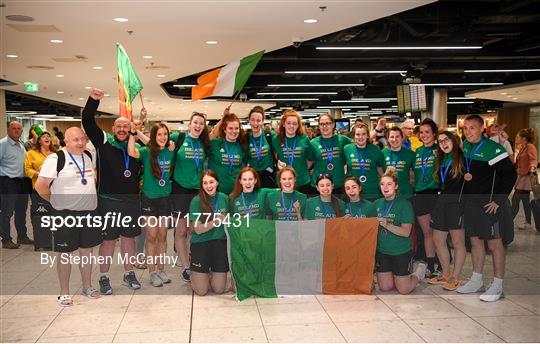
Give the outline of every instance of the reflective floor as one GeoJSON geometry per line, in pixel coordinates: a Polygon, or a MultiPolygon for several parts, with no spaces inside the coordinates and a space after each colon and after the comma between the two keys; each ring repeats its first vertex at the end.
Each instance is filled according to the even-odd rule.
{"type": "MultiPolygon", "coordinates": [[[[121,285],[122,266],[112,265],[110,273],[114,294],[97,300],[90,300],[80,295],[81,289],[80,275],[77,268],[73,266],[71,280],[71,293],[75,295],[73,308],[61,308],[57,304],[58,283],[55,270],[40,264],[40,255],[29,246],[16,250],[0,250],[1,269],[0,300],[0,341],[5,342],[296,342],[540,342],[540,234],[533,229],[525,231],[516,229],[516,239],[509,249],[504,289],[506,297],[499,302],[485,303],[479,300],[478,295],[462,295],[443,291],[441,287],[422,284],[412,295],[404,296],[376,291],[374,295],[350,296],[299,296],[274,299],[250,299],[238,304],[232,294],[217,296],[193,297],[189,286],[180,280],[180,267],[165,269],[174,282],[161,288],[150,287],[147,270],[135,270],[144,288],[134,292],[121,285]]],[[[488,284],[492,277],[491,257],[487,256],[484,276],[488,284]]],[[[471,270],[471,261],[468,255],[463,277],[469,277],[471,270]]],[[[93,281],[96,288],[99,274],[95,267],[93,281]]],[[[516,219],[516,224],[521,224],[523,219],[520,213],[516,219]]]]}

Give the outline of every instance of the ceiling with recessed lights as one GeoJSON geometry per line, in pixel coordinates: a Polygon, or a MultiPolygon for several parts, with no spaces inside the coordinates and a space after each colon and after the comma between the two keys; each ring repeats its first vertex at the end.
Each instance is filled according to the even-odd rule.
{"type": "MultiPolygon", "coordinates": [[[[78,1],[48,1],[0,0],[0,24],[2,28],[0,70],[4,90],[24,93],[24,82],[39,83],[39,91],[31,95],[49,99],[55,102],[82,106],[89,92],[85,87],[95,87],[105,90],[110,96],[102,101],[100,110],[117,114],[116,57],[115,42],[120,42],[126,50],[144,86],[142,94],[150,118],[168,119],[187,118],[193,110],[204,111],[215,117],[220,115],[227,102],[187,102],[169,96],[160,85],[169,81],[228,63],[260,50],[274,51],[290,45],[294,41],[305,41],[432,2],[434,0],[345,1],[191,1],[130,1],[126,0],[94,2],[78,1]],[[32,17],[33,21],[10,20],[12,15],[32,17]],[[8,81],[17,84],[8,87],[8,81]]],[[[254,104],[243,104],[232,107],[238,112],[247,110],[254,104]]],[[[135,108],[140,108],[140,101],[136,99],[135,108]]],[[[53,104],[59,108],[63,104],[53,104]]]]}
{"type": "Polygon", "coordinates": [[[434,86],[448,88],[450,118],[458,113],[479,112],[502,106],[506,102],[531,103],[520,97],[491,98],[478,92],[473,99],[464,97],[474,91],[540,79],[540,37],[537,28],[540,23],[540,3],[527,0],[481,0],[401,1],[384,1],[270,2],[266,1],[158,2],[151,7],[146,3],[125,1],[100,3],[99,9],[90,3],[61,2],[40,2],[8,1],[2,12],[2,69],[3,79],[20,84],[3,88],[23,92],[22,81],[40,82],[40,91],[35,95],[52,99],[58,108],[63,103],[83,105],[89,86],[105,89],[111,96],[104,100],[100,110],[116,114],[115,53],[114,42],[119,41],[124,45],[143,83],[145,104],[153,117],[167,120],[185,118],[194,110],[207,112],[212,117],[218,117],[231,100],[216,98],[201,102],[190,102],[191,87],[202,73],[263,49],[267,51],[243,90],[248,100],[233,106],[233,111],[244,114],[253,106],[262,103],[278,112],[280,107],[293,106],[315,114],[329,108],[342,108],[353,113],[395,114],[397,84],[418,83],[426,85],[429,96],[434,86]],[[9,14],[20,14],[36,17],[32,23],[11,22],[4,17],[9,14]],[[11,28],[12,24],[39,25],[34,32],[25,27],[11,28]],[[51,44],[50,39],[62,39],[62,44],[51,44]],[[120,23],[115,18],[129,19],[120,23]],[[7,57],[8,53],[19,57],[7,57]]]}

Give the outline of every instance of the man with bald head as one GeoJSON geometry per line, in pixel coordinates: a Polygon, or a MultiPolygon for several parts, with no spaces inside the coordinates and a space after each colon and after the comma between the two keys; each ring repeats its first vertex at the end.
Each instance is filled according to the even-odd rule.
{"type": "Polygon", "coordinates": [[[93,248],[102,242],[101,228],[94,225],[92,217],[97,206],[95,171],[95,156],[85,150],[87,141],[85,133],[79,127],[71,127],[65,131],[65,147],[57,152],[48,156],[44,162],[34,188],[41,197],[50,202],[53,208],[53,216],[63,222],[50,221],[53,241],[53,251],[58,252],[57,263],[58,274],[60,285],[60,294],[58,301],[60,305],[66,307],[72,305],[69,287],[69,281],[71,270],[71,261],[65,259],[78,249],[81,260],[79,265],[81,273],[83,288],[83,295],[93,299],[100,297],[99,291],[91,286],[91,276],[92,266],[90,258],[93,248]],[[83,259],[88,259],[85,264],[83,259]]]}
{"type": "Polygon", "coordinates": [[[11,121],[8,127],[8,136],[0,139],[0,193],[3,197],[0,197],[0,235],[2,238],[2,247],[9,249],[18,249],[20,244],[33,244],[33,241],[28,238],[26,224],[26,213],[28,197],[25,185],[27,181],[25,177],[24,167],[24,163],[26,152],[24,145],[20,139],[22,134],[22,125],[16,121],[11,121]],[[10,234],[10,221],[15,211],[15,225],[17,232],[17,244],[14,243],[10,234]]]}
{"type": "MultiPolygon", "coordinates": [[[[131,123],[127,118],[121,117],[116,119],[112,128],[113,135],[107,134],[97,126],[95,115],[100,102],[104,95],[103,91],[93,88],[82,113],[82,123],[87,135],[96,149],[98,159],[97,163],[98,169],[98,212],[103,218],[108,213],[116,213],[126,220],[128,215],[132,221],[126,226],[109,226],[103,230],[103,242],[100,247],[99,255],[103,257],[113,257],[116,242],[120,237],[120,245],[121,255],[126,258],[124,266],[125,272],[121,283],[131,289],[139,289],[141,286],[134,273],[132,264],[135,253],[135,237],[141,233],[141,229],[138,225],[137,219],[140,215],[139,186],[139,177],[141,166],[137,159],[131,158],[127,153],[127,143],[130,135],[131,123]]],[[[109,277],[110,259],[103,259],[104,263],[100,265],[100,292],[105,295],[112,294],[113,290],[111,286],[109,277]]]]}

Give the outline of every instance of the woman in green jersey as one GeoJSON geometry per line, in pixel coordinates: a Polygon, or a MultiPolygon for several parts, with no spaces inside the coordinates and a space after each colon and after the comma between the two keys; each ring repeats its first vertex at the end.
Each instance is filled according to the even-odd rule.
{"type": "Polygon", "coordinates": [[[410,235],[414,218],[413,208],[409,201],[402,197],[398,197],[398,180],[395,171],[388,171],[381,177],[380,186],[383,197],[374,203],[378,214],[379,224],[377,241],[376,264],[377,283],[381,291],[388,291],[396,288],[400,294],[408,294],[413,291],[420,281],[424,278],[427,267],[425,263],[420,263],[414,273],[411,273],[413,255],[412,250],[412,240],[410,235]]]}
{"type": "Polygon", "coordinates": [[[251,129],[248,133],[248,154],[247,165],[253,167],[259,176],[261,186],[265,188],[276,188],[275,177],[275,163],[273,151],[271,143],[273,139],[276,135],[274,131],[265,132],[263,127],[264,119],[264,109],[260,106],[256,106],[249,111],[248,119],[251,129]]]}
{"type": "Polygon", "coordinates": [[[205,296],[211,286],[213,293],[221,294],[225,291],[229,266],[227,252],[227,242],[223,222],[227,217],[229,211],[227,195],[218,191],[219,180],[217,174],[211,170],[205,170],[201,176],[199,194],[192,199],[190,207],[190,225],[192,230],[191,243],[191,287],[198,296],[205,296]]]}
{"type": "Polygon", "coordinates": [[[261,182],[259,179],[258,173],[251,167],[244,167],[237,176],[234,188],[229,197],[230,201],[230,209],[232,214],[240,214],[243,218],[247,213],[251,219],[266,219],[266,195],[269,189],[261,188],[261,182]]]}
{"type": "Polygon", "coordinates": [[[185,134],[176,132],[170,135],[171,139],[177,146],[175,150],[176,154],[173,173],[172,192],[173,216],[180,214],[174,238],[175,242],[175,249],[178,256],[183,267],[181,277],[184,281],[189,282],[191,272],[189,260],[189,235],[187,219],[183,216],[189,212],[189,205],[194,196],[198,193],[199,187],[199,181],[204,169],[204,162],[206,158],[206,153],[210,146],[208,129],[206,125],[206,114],[195,112],[190,116],[189,128],[189,132],[185,134]]]}
{"type": "Polygon", "coordinates": [[[241,127],[239,118],[235,114],[229,113],[227,109],[224,115],[220,121],[215,127],[211,134],[210,147],[208,153],[208,168],[214,170],[220,177],[219,191],[228,194],[232,191],[235,179],[238,173],[245,164],[247,156],[247,144],[244,131],[241,127]]]}
{"type": "Polygon", "coordinates": [[[347,197],[345,205],[345,216],[348,217],[364,218],[369,217],[376,217],[377,213],[375,208],[372,202],[366,200],[362,198],[363,190],[360,181],[354,177],[350,176],[345,178],[344,185],[344,190],[347,197]]]}
{"type": "Polygon", "coordinates": [[[297,189],[304,194],[314,194],[315,190],[311,187],[311,183],[309,171],[313,163],[314,158],[312,146],[309,139],[305,134],[301,116],[295,110],[285,110],[281,118],[278,130],[278,135],[273,139],[272,144],[273,149],[277,157],[277,163],[278,169],[282,169],[287,166],[293,167],[297,175],[297,189]]]}
{"type": "Polygon", "coordinates": [[[312,185],[316,186],[317,177],[321,174],[327,174],[331,176],[334,181],[334,194],[343,194],[343,182],[345,174],[344,165],[345,167],[345,159],[343,149],[345,145],[352,143],[351,139],[346,136],[339,134],[334,134],[335,122],[331,114],[324,114],[319,117],[318,122],[321,135],[311,140],[314,153],[314,169],[312,177],[312,185]]]}
{"type": "Polygon", "coordinates": [[[371,200],[377,199],[380,195],[379,184],[380,177],[383,173],[384,161],[384,157],[379,147],[369,143],[369,128],[363,123],[359,123],[353,127],[351,132],[354,139],[354,143],[349,144],[344,147],[344,152],[346,160],[346,172],[348,176],[353,176],[359,179],[362,185],[366,199],[371,200]]]}
{"type": "MultiPolygon", "coordinates": [[[[143,182],[141,200],[141,206],[142,214],[147,217],[146,236],[146,254],[151,284],[156,287],[161,287],[165,283],[171,282],[164,270],[163,260],[159,259],[159,255],[165,255],[168,224],[158,220],[160,216],[170,216],[171,209],[170,205],[171,183],[170,177],[172,164],[174,160],[174,153],[167,146],[172,144],[169,140],[169,131],[166,125],[159,123],[151,127],[150,140],[147,146],[139,149],[135,147],[136,136],[131,135],[128,142],[128,154],[132,157],[140,160],[143,166],[143,182]]],[[[136,128],[132,122],[132,133],[136,128]]]]}
{"type": "Polygon", "coordinates": [[[408,199],[412,197],[414,192],[413,186],[414,184],[414,175],[415,153],[403,146],[403,131],[398,127],[392,127],[387,132],[387,140],[389,144],[389,147],[382,150],[385,160],[385,170],[393,170],[397,172],[400,194],[408,199]]]}
{"type": "Polygon", "coordinates": [[[432,120],[426,117],[420,125],[420,131],[419,135],[423,145],[416,150],[415,170],[415,189],[414,208],[416,216],[424,237],[424,242],[425,254],[428,265],[428,277],[434,277],[440,275],[440,272],[435,270],[435,247],[433,239],[433,230],[430,225],[431,221],[431,214],[436,201],[439,188],[434,176],[435,172],[437,146],[435,141],[438,130],[436,123],[432,120]]]}
{"type": "Polygon", "coordinates": [[[296,173],[293,167],[287,166],[280,169],[277,176],[278,180],[279,189],[270,191],[267,196],[266,205],[267,212],[273,220],[292,221],[298,221],[302,220],[302,215],[305,209],[306,199],[306,195],[300,192],[295,190],[296,182],[296,173]]]}
{"type": "Polygon", "coordinates": [[[334,185],[332,177],[328,174],[320,174],[316,180],[316,187],[320,195],[318,196],[307,199],[304,215],[304,219],[309,220],[332,218],[339,217],[344,215],[344,202],[332,194],[334,185]]]}

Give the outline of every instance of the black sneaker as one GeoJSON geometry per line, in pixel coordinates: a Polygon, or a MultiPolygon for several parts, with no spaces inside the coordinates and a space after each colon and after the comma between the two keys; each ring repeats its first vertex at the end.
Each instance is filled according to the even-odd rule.
{"type": "Polygon", "coordinates": [[[22,237],[17,239],[17,244],[20,245],[33,245],[35,241],[27,237],[22,237]]]}
{"type": "Polygon", "coordinates": [[[189,283],[190,281],[191,274],[191,270],[188,268],[186,268],[182,271],[181,276],[182,280],[189,283]]]}
{"type": "Polygon", "coordinates": [[[106,276],[101,276],[99,280],[100,289],[100,293],[103,295],[111,295],[113,292],[113,290],[110,284],[110,279],[106,276]]]}
{"type": "Polygon", "coordinates": [[[135,273],[132,271],[127,272],[129,273],[124,274],[122,284],[129,287],[130,289],[135,290],[142,288],[140,283],[137,279],[135,273]]]}

